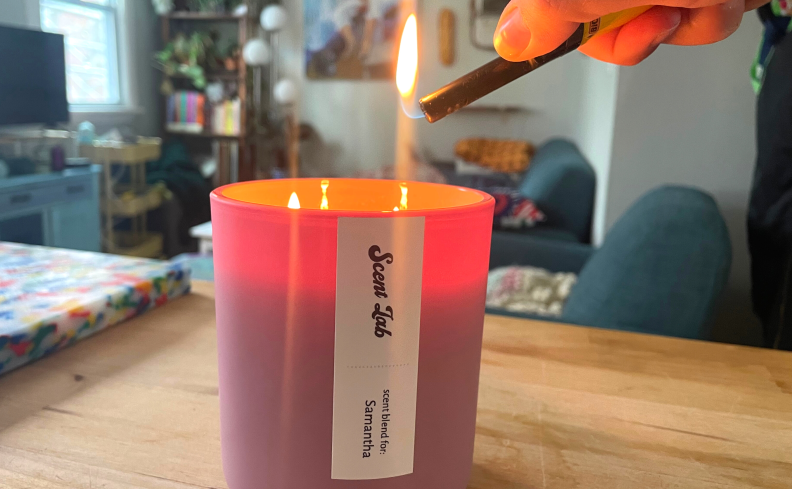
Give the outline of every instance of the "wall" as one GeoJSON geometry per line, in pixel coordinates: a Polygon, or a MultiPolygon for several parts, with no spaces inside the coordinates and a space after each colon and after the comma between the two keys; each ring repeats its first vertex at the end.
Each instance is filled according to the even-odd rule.
{"type": "Polygon", "coordinates": [[[754,14],[748,14],[738,32],[725,41],[716,45],[690,48],[663,46],[650,59],[638,66],[620,70],[617,93],[607,200],[606,224],[609,228],[637,198],[652,188],[665,183],[675,183],[700,187],[715,197],[727,222],[732,240],[734,258],[727,292],[718,322],[720,339],[757,342],[757,323],[751,313],[749,295],[749,262],[746,242],[745,217],[755,155],[754,126],[754,95],[750,86],[749,71],[761,34],[761,28],[754,14]]]}
{"type": "Polygon", "coordinates": [[[306,79],[304,69],[302,0],[283,0],[283,4],[289,13],[289,24],[279,35],[279,48],[280,64],[283,76],[293,80],[298,84],[299,99],[297,103],[301,121],[313,126],[321,139],[321,150],[315,153],[302,155],[303,171],[309,175],[336,176],[347,176],[359,169],[379,167],[393,157],[396,120],[397,95],[392,83],[385,81],[359,81],[329,80],[315,81],[306,79]]]}
{"type": "MultiPolygon", "coordinates": [[[[648,61],[636,67],[618,68],[573,53],[481,100],[479,104],[494,107],[510,105],[524,109],[516,114],[462,112],[432,125],[422,120],[415,122],[420,148],[433,159],[452,159],[454,141],[466,136],[519,137],[539,143],[550,137],[567,137],[575,141],[598,173],[593,242],[599,245],[609,228],[636,199],[652,188],[668,182],[699,186],[715,196],[726,219],[732,239],[734,259],[727,293],[718,319],[720,339],[756,343],[758,327],[750,309],[748,260],[744,222],[754,156],[754,100],[748,73],[762,30],[754,14],[749,14],[735,36],[717,45],[691,48],[663,46],[648,61]]],[[[309,81],[302,76],[301,0],[285,1],[293,16],[284,40],[284,59],[289,75],[301,84],[301,118],[315,126],[328,146],[319,156],[319,172],[348,174],[362,168],[371,168],[392,162],[397,104],[396,90],[391,82],[309,81]]],[[[495,54],[474,49],[469,42],[467,27],[467,2],[422,1],[419,13],[421,68],[418,93],[427,93],[490,60],[495,54]],[[452,8],[457,16],[457,63],[448,69],[439,64],[435,24],[439,9],[452,8]]]]}
{"type": "MultiPolygon", "coordinates": [[[[583,99],[588,58],[577,53],[573,53],[484,97],[471,107],[510,107],[524,109],[519,113],[511,115],[497,112],[460,112],[431,125],[421,120],[419,143],[436,159],[453,159],[453,145],[458,139],[474,136],[526,139],[538,143],[551,137],[562,136],[577,138],[579,130],[578,114],[583,99]]],[[[496,52],[476,49],[471,44],[468,27],[469,9],[468,2],[452,2],[445,0],[426,0],[421,3],[420,15],[422,60],[418,93],[424,95],[496,58],[496,52]],[[457,28],[457,62],[449,68],[440,64],[439,54],[437,21],[439,10],[448,8],[455,12],[457,28]]]]}
{"type": "MultiPolygon", "coordinates": [[[[605,210],[615,110],[616,89],[619,71],[616,67],[598,62],[578,53],[571,54],[485,97],[473,105],[492,110],[460,112],[433,125],[419,119],[414,122],[418,150],[431,160],[452,160],[454,143],[465,136],[524,139],[539,144],[552,137],[566,137],[575,141],[597,172],[598,182],[593,240],[598,244],[605,232],[605,210]],[[517,112],[498,110],[505,107],[518,108],[517,112]]],[[[300,111],[301,119],[315,127],[323,140],[321,151],[303,152],[304,171],[311,175],[348,175],[360,170],[393,163],[397,112],[400,99],[392,81],[313,81],[304,78],[302,42],[302,0],[285,0],[284,4],[290,13],[290,24],[281,35],[281,56],[285,75],[297,81],[301,92],[300,111]]],[[[468,29],[469,3],[438,0],[419,1],[420,70],[417,93],[426,94],[493,59],[496,53],[473,48],[468,29]],[[436,25],[438,13],[443,7],[455,11],[457,24],[456,63],[449,68],[440,64],[436,25]]]]}
{"type": "MultiPolygon", "coordinates": [[[[399,100],[393,81],[318,81],[305,79],[303,72],[302,33],[302,0],[285,0],[284,4],[291,14],[290,24],[281,37],[281,54],[286,74],[299,82],[301,95],[300,110],[302,121],[312,124],[323,138],[326,148],[318,162],[307,162],[310,171],[347,175],[361,169],[375,168],[393,162],[396,122],[399,100]]],[[[477,105],[494,109],[508,106],[522,109],[516,113],[497,111],[459,113],[435,124],[420,120],[414,121],[418,147],[431,159],[453,160],[453,145],[460,138],[475,136],[528,139],[537,143],[554,136],[579,137],[578,113],[586,91],[589,60],[580,54],[574,53],[482,99],[477,105]]],[[[468,3],[437,0],[420,1],[419,20],[420,61],[418,94],[428,93],[494,58],[495,52],[479,50],[470,45],[468,29],[468,3]],[[454,10],[457,21],[457,62],[451,67],[443,67],[439,61],[436,24],[439,10],[445,7],[454,10]]]]}
{"type": "Polygon", "coordinates": [[[129,83],[127,89],[129,100],[130,110],[135,116],[132,125],[137,134],[147,136],[158,136],[161,125],[159,107],[161,100],[159,93],[159,74],[153,67],[152,61],[154,52],[160,49],[161,42],[159,25],[160,20],[155,12],[151,1],[125,0],[126,14],[127,20],[123,34],[126,38],[128,48],[126,66],[129,71],[129,75],[125,77],[129,83]]]}
{"type": "MultiPolygon", "coordinates": [[[[125,21],[119,28],[119,39],[124,42],[127,48],[119,60],[123,72],[121,77],[127,83],[122,89],[126,92],[127,106],[98,111],[93,109],[89,112],[72,111],[70,127],[75,128],[82,120],[89,120],[95,124],[99,134],[114,127],[127,126],[135,133],[143,135],[157,135],[159,123],[157,76],[152,68],[151,57],[159,42],[158,21],[150,0],[123,0],[121,3],[126,12],[125,21]]],[[[0,0],[0,24],[40,30],[39,0],[0,0]]]]}
{"type": "Polygon", "coordinates": [[[603,241],[606,230],[607,198],[608,197],[616,111],[616,100],[618,95],[619,67],[594,60],[586,57],[585,79],[586,83],[583,100],[578,115],[578,146],[594,168],[597,176],[597,183],[592,230],[592,242],[598,245],[603,241]]]}
{"type": "Polygon", "coordinates": [[[0,0],[0,24],[4,25],[20,27],[34,27],[38,28],[39,24],[38,0],[0,0]]]}

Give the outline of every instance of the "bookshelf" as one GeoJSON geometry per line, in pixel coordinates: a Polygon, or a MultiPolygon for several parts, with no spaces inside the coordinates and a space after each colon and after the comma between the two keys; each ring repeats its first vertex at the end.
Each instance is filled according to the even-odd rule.
{"type": "MultiPolygon", "coordinates": [[[[249,70],[241,56],[238,57],[236,70],[223,70],[205,73],[207,81],[236,82],[240,105],[239,116],[239,131],[238,135],[220,134],[213,132],[207,117],[204,130],[200,132],[183,131],[168,129],[166,112],[167,96],[165,96],[161,118],[163,135],[167,138],[185,138],[186,140],[197,141],[196,145],[201,145],[200,141],[209,141],[218,163],[218,169],[214,182],[217,186],[239,180],[249,180],[255,178],[255,139],[251,125],[252,120],[251,105],[248,95],[252,87],[248,74],[249,70]]],[[[211,13],[176,11],[161,16],[161,33],[163,44],[167,44],[177,31],[187,34],[197,31],[209,31],[213,22],[227,31],[229,24],[236,27],[236,42],[241,48],[255,32],[258,19],[250,14],[257,12],[256,1],[248,1],[248,13],[242,17],[227,13],[211,13]]],[[[183,76],[172,75],[172,80],[187,79],[183,76]]],[[[190,148],[191,155],[194,149],[190,148]]]]}
{"type": "MultiPolygon", "coordinates": [[[[232,71],[210,72],[205,73],[207,80],[226,80],[231,81],[238,80],[240,77],[238,70],[234,70],[232,71]]],[[[178,73],[170,75],[171,78],[188,78],[184,75],[178,73]]]]}
{"type": "Polygon", "coordinates": [[[174,130],[172,129],[166,129],[165,133],[174,136],[201,138],[215,139],[236,140],[241,137],[238,135],[216,134],[209,131],[195,132],[174,130]]]}
{"type": "Polygon", "coordinates": [[[191,12],[185,12],[181,11],[179,12],[172,12],[162,17],[164,17],[170,20],[183,20],[225,22],[237,22],[245,18],[245,16],[238,16],[226,13],[213,13],[191,12]]]}

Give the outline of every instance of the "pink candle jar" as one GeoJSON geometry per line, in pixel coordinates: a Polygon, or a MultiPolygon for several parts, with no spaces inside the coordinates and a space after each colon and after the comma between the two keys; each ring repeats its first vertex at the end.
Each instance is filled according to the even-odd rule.
{"type": "Polygon", "coordinates": [[[216,295],[223,467],[230,489],[465,489],[472,464],[485,295],[494,200],[487,194],[469,189],[428,183],[346,179],[285,179],[232,184],[215,190],[211,195],[216,295]]]}

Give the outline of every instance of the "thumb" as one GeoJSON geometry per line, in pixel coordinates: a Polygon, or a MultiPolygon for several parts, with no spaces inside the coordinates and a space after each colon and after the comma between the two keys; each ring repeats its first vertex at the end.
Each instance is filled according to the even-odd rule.
{"type": "Polygon", "coordinates": [[[504,10],[496,29],[493,41],[496,50],[500,56],[509,61],[521,61],[550,52],[571,36],[578,27],[579,23],[562,20],[557,16],[548,16],[542,15],[541,9],[532,8],[530,0],[512,0],[504,10]]]}

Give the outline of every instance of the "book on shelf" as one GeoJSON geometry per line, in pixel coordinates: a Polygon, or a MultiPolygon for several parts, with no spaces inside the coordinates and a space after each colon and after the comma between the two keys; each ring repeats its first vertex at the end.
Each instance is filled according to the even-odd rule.
{"type": "Polygon", "coordinates": [[[205,119],[205,95],[199,92],[193,91],[176,91],[168,97],[166,105],[166,129],[173,132],[200,133],[204,131],[205,119]]]}
{"type": "Polygon", "coordinates": [[[219,135],[234,136],[239,135],[241,131],[240,123],[241,119],[241,101],[237,98],[235,99],[222,102],[214,105],[212,109],[212,132],[219,135]]]}
{"type": "Polygon", "coordinates": [[[170,132],[177,132],[195,134],[203,133],[208,130],[212,134],[220,136],[238,136],[241,132],[241,102],[239,98],[228,100],[213,104],[207,103],[206,97],[203,93],[195,91],[176,91],[167,98],[166,109],[166,129],[170,132]]]}
{"type": "Polygon", "coordinates": [[[169,95],[166,105],[166,127],[169,131],[176,132],[199,133],[204,131],[205,114],[206,96],[200,92],[184,90],[180,90],[169,95]]]}

